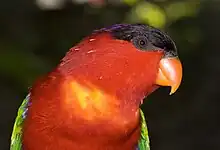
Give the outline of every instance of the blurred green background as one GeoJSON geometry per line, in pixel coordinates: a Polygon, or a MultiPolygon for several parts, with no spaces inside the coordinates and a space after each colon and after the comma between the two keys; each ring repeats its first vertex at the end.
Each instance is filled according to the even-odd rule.
{"type": "Polygon", "coordinates": [[[1,127],[0,132],[0,149],[5,150],[9,149],[9,140],[17,110],[21,102],[26,95],[29,88],[37,77],[44,74],[49,71],[58,64],[60,59],[64,56],[68,49],[94,30],[105,26],[117,23],[146,23],[159,28],[168,33],[176,43],[184,69],[183,83],[175,95],[169,96],[169,88],[161,88],[150,96],[143,106],[148,122],[152,150],[220,150],[220,91],[218,86],[220,83],[220,50],[219,46],[220,42],[220,1],[216,0],[185,0],[181,1],[175,0],[110,0],[106,1],[102,0],[10,0],[2,0],[0,6],[0,97],[1,103],[0,107],[1,119],[0,123],[1,127]]]}

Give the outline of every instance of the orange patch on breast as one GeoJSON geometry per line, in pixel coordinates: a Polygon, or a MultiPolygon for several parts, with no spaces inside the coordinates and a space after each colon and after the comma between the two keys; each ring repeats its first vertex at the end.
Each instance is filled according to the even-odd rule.
{"type": "Polygon", "coordinates": [[[64,100],[62,103],[63,108],[66,109],[70,116],[72,115],[76,115],[80,118],[91,121],[94,120],[102,120],[109,119],[114,116],[114,114],[118,112],[118,108],[119,103],[115,96],[112,96],[108,94],[100,88],[99,88],[95,86],[89,82],[86,82],[80,83],[74,80],[69,80],[64,83],[63,91],[64,93],[64,100]]]}

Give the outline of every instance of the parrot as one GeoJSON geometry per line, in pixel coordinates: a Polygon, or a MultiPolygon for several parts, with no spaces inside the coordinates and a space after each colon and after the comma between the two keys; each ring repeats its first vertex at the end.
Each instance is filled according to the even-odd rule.
{"type": "Polygon", "coordinates": [[[176,92],[181,83],[182,77],[182,65],[177,52],[177,48],[174,42],[168,34],[161,30],[146,24],[137,23],[135,24],[115,24],[95,30],[72,47],[69,50],[54,69],[36,80],[30,88],[26,97],[19,108],[15,121],[11,137],[10,150],[150,150],[150,143],[145,115],[140,107],[147,96],[160,87],[165,86],[170,87],[170,95],[176,92]]]}

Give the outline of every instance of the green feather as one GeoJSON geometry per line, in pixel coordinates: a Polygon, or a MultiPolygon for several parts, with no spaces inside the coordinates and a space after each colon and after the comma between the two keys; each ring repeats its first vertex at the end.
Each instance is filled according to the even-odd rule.
{"type": "Polygon", "coordinates": [[[22,128],[25,117],[24,119],[25,112],[26,113],[29,100],[29,96],[31,95],[28,95],[23,101],[21,105],[18,110],[17,117],[16,117],[14,125],[12,134],[11,139],[10,150],[22,150],[22,128]]]}
{"type": "Polygon", "coordinates": [[[138,143],[138,150],[150,150],[150,143],[148,135],[148,131],[146,122],[144,114],[142,110],[140,108],[141,123],[141,136],[138,143]]]}

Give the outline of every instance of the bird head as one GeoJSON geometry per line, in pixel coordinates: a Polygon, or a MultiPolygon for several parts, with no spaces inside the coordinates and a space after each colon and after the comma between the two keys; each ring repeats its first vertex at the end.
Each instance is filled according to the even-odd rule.
{"type": "MultiPolygon", "coordinates": [[[[151,93],[160,86],[170,86],[171,90],[170,94],[173,94],[178,88],[181,82],[182,76],[182,66],[178,56],[176,47],[172,39],[166,34],[158,29],[142,24],[117,24],[112,26],[95,31],[89,36],[83,39],[80,43],[73,47],[69,51],[62,61],[59,67],[62,74],[69,78],[66,89],[79,92],[69,92],[74,99],[78,99],[80,107],[84,110],[84,108],[94,109],[111,112],[113,108],[117,108],[119,107],[127,110],[138,110],[139,106],[142,102],[143,98],[151,93]]],[[[93,114],[89,110],[88,114],[93,114]]]]}

